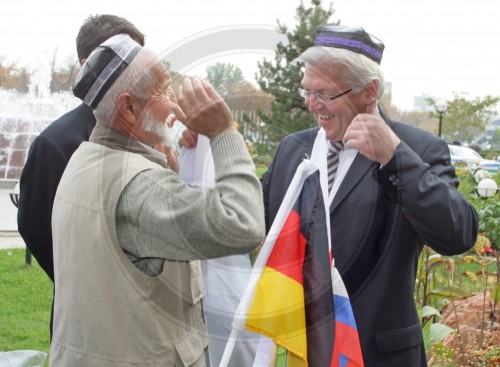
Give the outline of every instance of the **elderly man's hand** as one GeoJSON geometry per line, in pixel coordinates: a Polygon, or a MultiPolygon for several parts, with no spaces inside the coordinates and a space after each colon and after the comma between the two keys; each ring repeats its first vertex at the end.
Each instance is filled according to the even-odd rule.
{"type": "Polygon", "coordinates": [[[175,172],[178,173],[180,168],[178,158],[174,148],[166,146],[162,144],[158,144],[152,147],[161,153],[165,154],[167,161],[168,166],[175,172]]]}
{"type": "Polygon", "coordinates": [[[221,96],[217,93],[209,83],[196,78],[186,78],[183,83],[179,88],[177,95],[178,103],[172,103],[173,110],[179,120],[185,124],[190,129],[197,133],[202,134],[210,138],[223,132],[228,131],[235,131],[234,121],[231,112],[221,96]]]}
{"type": "Polygon", "coordinates": [[[185,129],[182,133],[181,137],[179,139],[178,144],[180,148],[185,147],[189,149],[191,149],[196,148],[198,137],[198,133],[195,132],[189,129],[185,129]]]}

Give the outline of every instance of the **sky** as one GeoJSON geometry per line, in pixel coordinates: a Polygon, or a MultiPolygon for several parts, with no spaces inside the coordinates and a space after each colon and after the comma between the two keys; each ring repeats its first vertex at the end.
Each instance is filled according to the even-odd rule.
{"type": "MultiPolygon", "coordinates": [[[[242,68],[247,80],[255,84],[254,75],[257,71],[257,61],[272,57],[275,42],[279,39],[275,29],[278,20],[293,28],[297,22],[294,18],[300,0],[183,0],[177,1],[155,0],[90,0],[77,2],[72,0],[11,0],[3,3],[0,15],[0,54],[29,68],[51,59],[56,51],[56,60],[62,64],[69,59],[76,59],[75,38],[82,23],[89,14],[108,13],[125,17],[137,26],[146,36],[146,47],[170,57],[179,57],[176,51],[182,50],[184,73],[202,76],[207,65],[216,62],[230,62],[242,68]]],[[[453,93],[468,93],[468,98],[483,97],[487,95],[500,96],[500,43],[498,25],[500,14],[500,2],[491,0],[418,0],[414,1],[390,0],[333,0],[334,12],[332,21],[340,20],[343,25],[358,25],[383,41],[386,47],[381,65],[387,81],[392,83],[393,104],[404,110],[412,110],[414,97],[424,94],[440,99],[453,99],[453,93]]],[[[331,2],[323,0],[325,7],[331,2]]],[[[306,5],[310,5],[309,0],[303,0],[306,5]]]]}

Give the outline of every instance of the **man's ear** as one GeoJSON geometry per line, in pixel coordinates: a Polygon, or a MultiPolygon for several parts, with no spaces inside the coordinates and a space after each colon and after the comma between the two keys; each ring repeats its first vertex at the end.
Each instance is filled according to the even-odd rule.
{"type": "Polygon", "coordinates": [[[366,95],[366,101],[367,105],[372,105],[376,103],[378,96],[378,83],[376,80],[372,80],[371,82],[364,87],[366,95]]]}
{"type": "Polygon", "coordinates": [[[116,105],[118,117],[122,120],[131,125],[135,124],[140,110],[140,105],[135,97],[130,94],[125,92],[119,95],[116,105]]]}

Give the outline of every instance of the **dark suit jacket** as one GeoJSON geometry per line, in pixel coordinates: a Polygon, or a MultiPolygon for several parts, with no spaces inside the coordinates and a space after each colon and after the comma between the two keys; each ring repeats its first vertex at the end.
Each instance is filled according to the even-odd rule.
{"type": "Polygon", "coordinates": [[[91,109],[84,104],[80,106],[62,116],[51,124],[35,139],[30,148],[27,160],[20,179],[20,194],[18,208],[18,229],[29,250],[53,282],[54,280],[51,220],[53,202],[60,179],[69,160],[73,153],[83,141],[88,141],[91,132],[96,123],[91,109]]]}
{"type": "MultiPolygon", "coordinates": [[[[377,367],[426,366],[426,361],[422,335],[413,295],[418,258],[424,244],[445,255],[459,254],[471,248],[477,236],[478,224],[475,210],[456,189],[459,182],[451,165],[448,147],[444,141],[430,133],[402,123],[391,121],[382,114],[386,122],[402,140],[392,160],[383,167],[358,153],[338,191],[330,208],[332,240],[332,253],[350,296],[358,329],[365,365],[377,367]]],[[[310,155],[318,128],[293,133],[282,141],[268,171],[262,179],[266,212],[266,224],[269,229],[297,167],[305,157],[310,155]]]]}

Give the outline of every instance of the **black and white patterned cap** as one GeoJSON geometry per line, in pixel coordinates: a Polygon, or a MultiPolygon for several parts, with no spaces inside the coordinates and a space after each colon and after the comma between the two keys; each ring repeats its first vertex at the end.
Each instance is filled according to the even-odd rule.
{"type": "Polygon", "coordinates": [[[91,108],[95,109],[105,94],[143,47],[133,40],[127,34],[118,34],[108,39],[95,49],[84,63],[79,72],[73,85],[73,94],[80,99],[91,108]]]}

